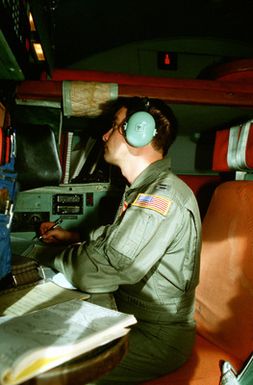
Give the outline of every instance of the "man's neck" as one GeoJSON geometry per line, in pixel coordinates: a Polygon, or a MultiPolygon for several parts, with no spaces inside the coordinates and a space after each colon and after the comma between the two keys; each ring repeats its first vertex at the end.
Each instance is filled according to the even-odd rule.
{"type": "Polygon", "coordinates": [[[129,159],[120,166],[122,174],[128,181],[130,185],[134,182],[137,177],[147,168],[150,164],[162,159],[163,158],[161,154],[156,153],[155,156],[142,157],[142,156],[134,158],[129,159]]]}

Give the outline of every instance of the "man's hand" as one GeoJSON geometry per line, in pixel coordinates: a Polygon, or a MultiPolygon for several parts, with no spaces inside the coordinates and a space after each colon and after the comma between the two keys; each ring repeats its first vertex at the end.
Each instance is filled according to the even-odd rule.
{"type": "Polygon", "coordinates": [[[58,226],[53,229],[51,229],[54,224],[54,222],[43,222],[40,226],[40,232],[41,236],[40,238],[43,242],[48,243],[60,244],[61,243],[68,244],[75,243],[80,241],[80,236],[78,232],[77,232],[66,230],[58,226]]]}

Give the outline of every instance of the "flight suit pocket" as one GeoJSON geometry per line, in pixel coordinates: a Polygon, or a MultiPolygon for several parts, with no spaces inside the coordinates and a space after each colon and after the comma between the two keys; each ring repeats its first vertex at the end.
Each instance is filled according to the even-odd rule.
{"type": "Polygon", "coordinates": [[[108,247],[107,251],[110,262],[116,269],[121,270],[127,267],[138,255],[142,249],[148,243],[149,235],[151,230],[151,226],[150,215],[145,213],[140,213],[137,221],[131,221],[131,216],[129,216],[128,219],[126,214],[123,222],[121,226],[118,227],[111,240],[108,247]]]}

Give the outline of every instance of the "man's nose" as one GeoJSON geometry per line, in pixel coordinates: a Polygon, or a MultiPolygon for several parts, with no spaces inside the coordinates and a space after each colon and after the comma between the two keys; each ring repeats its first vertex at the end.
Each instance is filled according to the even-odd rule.
{"type": "Polygon", "coordinates": [[[109,138],[112,131],[112,128],[110,129],[104,134],[103,133],[102,140],[105,142],[107,142],[109,138]]]}

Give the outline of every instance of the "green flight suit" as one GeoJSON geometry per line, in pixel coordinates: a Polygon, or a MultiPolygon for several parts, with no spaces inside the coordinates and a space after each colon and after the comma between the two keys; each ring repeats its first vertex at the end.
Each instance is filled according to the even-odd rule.
{"type": "Polygon", "coordinates": [[[137,384],[144,380],[156,377],[173,370],[182,365],[191,354],[195,336],[194,305],[195,290],[199,276],[199,262],[201,243],[201,224],[198,207],[194,195],[187,185],[170,171],[167,158],[150,164],[126,191],[120,208],[113,224],[101,227],[92,233],[86,242],[70,246],[54,258],[53,266],[64,274],[77,288],[87,292],[114,292],[118,309],[123,312],[134,314],[138,321],[137,325],[133,327],[130,333],[129,352],[118,367],[95,384],[137,384]]]}

